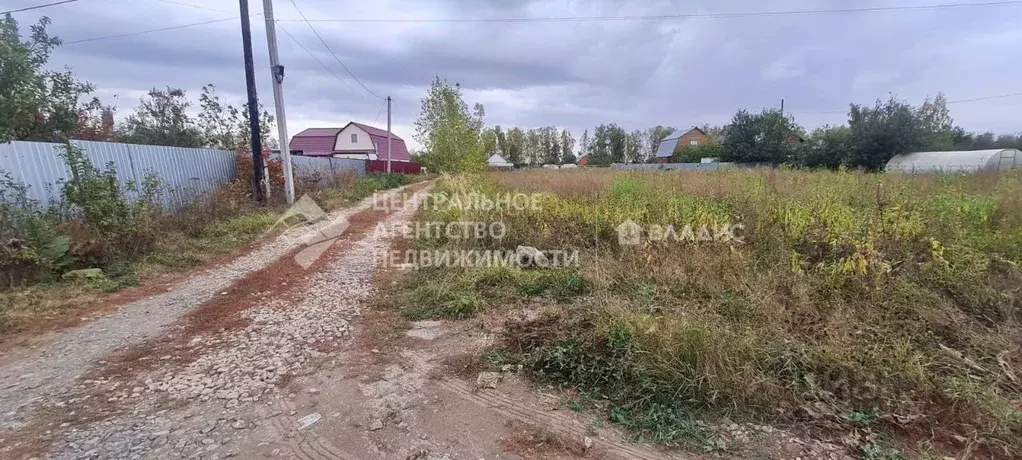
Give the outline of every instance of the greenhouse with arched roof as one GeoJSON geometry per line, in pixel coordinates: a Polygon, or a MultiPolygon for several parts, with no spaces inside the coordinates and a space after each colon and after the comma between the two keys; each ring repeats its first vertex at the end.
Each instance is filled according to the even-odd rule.
{"type": "Polygon", "coordinates": [[[1022,169],[1022,152],[1017,149],[992,149],[988,150],[962,151],[916,152],[896,155],[887,162],[885,170],[889,172],[896,171],[912,173],[945,172],[1005,171],[1022,169]]]}

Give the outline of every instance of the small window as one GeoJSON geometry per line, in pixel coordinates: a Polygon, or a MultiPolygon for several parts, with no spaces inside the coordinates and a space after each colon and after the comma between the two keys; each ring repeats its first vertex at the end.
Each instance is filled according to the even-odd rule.
{"type": "Polygon", "coordinates": [[[690,145],[692,145],[693,146],[698,145],[698,141],[696,140],[692,140],[691,142],[690,140],[690,145]]]}
{"type": "Polygon", "coordinates": [[[357,133],[353,133],[349,136],[351,136],[351,143],[356,144],[358,143],[357,133]]]}

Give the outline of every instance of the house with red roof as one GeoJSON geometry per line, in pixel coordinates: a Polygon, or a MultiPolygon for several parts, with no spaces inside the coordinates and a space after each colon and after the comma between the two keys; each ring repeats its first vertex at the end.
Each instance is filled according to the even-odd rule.
{"type": "MultiPolygon", "coordinates": [[[[346,158],[370,160],[388,160],[388,134],[386,130],[381,129],[360,123],[352,122],[341,128],[309,128],[293,136],[289,145],[290,150],[299,152],[305,156],[325,156],[337,158],[346,158]]],[[[410,155],[403,139],[391,133],[389,157],[390,161],[407,162],[411,161],[410,155]]]]}

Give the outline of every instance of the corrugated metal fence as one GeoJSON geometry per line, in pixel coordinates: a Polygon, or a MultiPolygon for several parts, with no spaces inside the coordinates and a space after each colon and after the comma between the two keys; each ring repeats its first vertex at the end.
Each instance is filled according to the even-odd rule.
{"type": "MultiPolygon", "coordinates": [[[[148,174],[155,174],[162,184],[164,201],[169,205],[187,200],[205,191],[209,191],[234,179],[237,173],[233,152],[224,150],[157,146],[74,140],[73,144],[83,150],[96,168],[103,170],[111,163],[123,188],[130,181],[140,185],[148,174]]],[[[69,177],[69,171],[61,158],[63,144],[16,141],[0,145],[0,169],[12,175],[14,180],[29,186],[28,196],[43,203],[55,201],[59,195],[59,183],[69,177]]]]}
{"type": "MultiPolygon", "coordinates": [[[[349,170],[353,171],[360,176],[366,175],[366,160],[324,157],[312,157],[308,156],[292,155],[291,157],[296,181],[304,179],[317,179],[329,185],[340,185],[335,183],[343,170],[349,170]]],[[[279,154],[273,154],[270,158],[279,158],[279,154]]]]}
{"type": "MultiPolygon", "coordinates": [[[[419,163],[402,161],[391,161],[390,171],[394,173],[405,174],[420,174],[422,171],[422,167],[419,163]]],[[[367,162],[369,172],[378,172],[383,173],[387,172],[387,160],[369,160],[367,162]]]]}

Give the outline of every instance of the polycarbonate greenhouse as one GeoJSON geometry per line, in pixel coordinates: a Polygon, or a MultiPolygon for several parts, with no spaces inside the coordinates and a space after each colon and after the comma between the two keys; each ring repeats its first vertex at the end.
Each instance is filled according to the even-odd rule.
{"type": "Polygon", "coordinates": [[[911,173],[948,172],[1008,171],[1022,169],[1022,152],[1017,149],[993,149],[989,150],[926,152],[917,152],[897,155],[890,159],[885,167],[886,171],[899,171],[911,173]]]}

